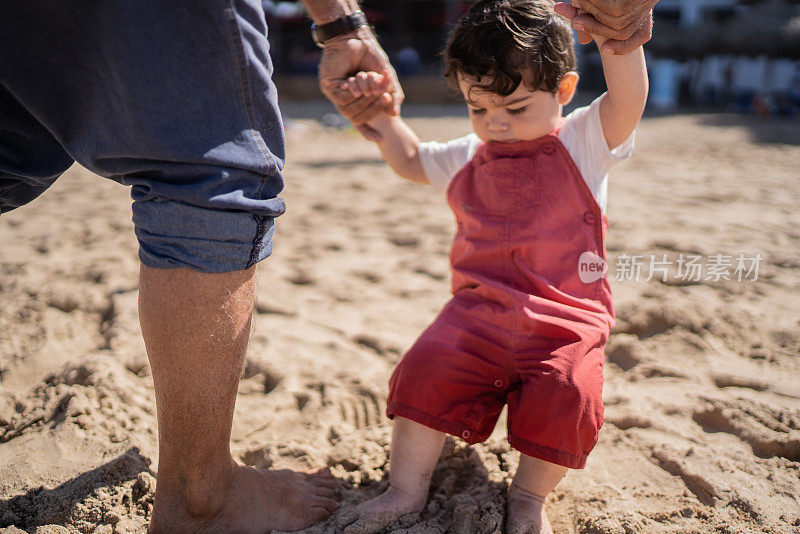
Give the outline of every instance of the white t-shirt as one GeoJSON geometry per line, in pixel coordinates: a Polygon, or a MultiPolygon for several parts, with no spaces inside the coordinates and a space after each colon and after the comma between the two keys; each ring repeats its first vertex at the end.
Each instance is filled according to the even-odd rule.
{"type": "MultiPolygon", "coordinates": [[[[602,129],[599,111],[600,96],[588,106],[577,108],[564,119],[558,137],[574,161],[604,214],[606,212],[608,172],[614,165],[630,157],[634,146],[634,133],[613,151],[609,150],[602,129]]],[[[420,143],[419,150],[421,164],[431,184],[436,190],[445,191],[451,180],[474,155],[481,142],[477,135],[473,133],[445,143],[433,142],[420,143]]]]}

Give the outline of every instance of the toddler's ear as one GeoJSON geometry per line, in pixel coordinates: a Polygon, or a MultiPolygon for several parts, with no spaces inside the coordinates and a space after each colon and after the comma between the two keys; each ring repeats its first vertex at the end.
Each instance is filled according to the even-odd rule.
{"type": "Polygon", "coordinates": [[[565,105],[569,104],[576,92],[579,76],[577,72],[572,71],[565,73],[559,83],[557,96],[560,104],[565,105]]]}

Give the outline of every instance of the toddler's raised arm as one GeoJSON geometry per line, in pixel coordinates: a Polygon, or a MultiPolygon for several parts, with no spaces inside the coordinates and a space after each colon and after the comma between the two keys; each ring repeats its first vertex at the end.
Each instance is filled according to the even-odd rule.
{"type": "MultiPolygon", "coordinates": [[[[645,107],[648,93],[648,79],[643,50],[641,46],[625,55],[601,54],[607,88],[607,92],[600,103],[599,112],[604,135],[609,149],[612,150],[623,143],[630,135],[639,123],[645,107]]],[[[593,36],[599,50],[606,39],[598,36],[593,36]]]]}
{"type": "MultiPolygon", "coordinates": [[[[372,128],[380,134],[380,140],[376,141],[388,165],[400,176],[415,183],[428,184],[429,180],[422,166],[419,154],[419,140],[416,135],[399,115],[393,116],[383,113],[367,123],[372,128]]],[[[342,84],[342,88],[349,90],[354,96],[359,97],[363,95],[372,96],[384,91],[384,75],[374,72],[359,72],[342,84]]],[[[390,95],[385,93],[384,97],[390,100],[390,95]]]]}

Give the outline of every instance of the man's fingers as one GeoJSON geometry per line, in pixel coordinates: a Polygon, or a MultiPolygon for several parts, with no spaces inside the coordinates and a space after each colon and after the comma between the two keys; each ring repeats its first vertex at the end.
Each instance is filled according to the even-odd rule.
{"type": "Polygon", "coordinates": [[[363,112],[371,107],[376,101],[378,97],[363,97],[363,96],[346,104],[338,105],[337,106],[338,111],[346,118],[355,125],[359,125],[367,121],[364,120],[355,120],[361,116],[363,112]]]}
{"type": "Polygon", "coordinates": [[[402,90],[398,84],[397,90],[392,93],[391,105],[386,107],[387,112],[395,116],[399,116],[401,111],[401,107],[404,100],[404,94],[402,90]]]}
{"type": "Polygon", "coordinates": [[[660,0],[580,0],[583,9],[595,16],[599,21],[615,29],[621,29],[632,24],[637,24],[637,27],[645,22],[655,5],[660,0]]]}
{"type": "Polygon", "coordinates": [[[559,2],[554,5],[554,11],[558,14],[570,20],[571,21],[578,13],[578,9],[569,3],[563,2],[559,2]]]}
{"type": "MultiPolygon", "coordinates": [[[[606,14],[611,17],[620,17],[634,10],[636,1],[626,0],[578,0],[581,8],[592,13],[601,12],[606,14]]],[[[637,1],[641,4],[641,0],[637,1]]]]}
{"type": "Polygon", "coordinates": [[[573,20],[573,25],[580,31],[594,35],[598,35],[609,39],[620,40],[626,40],[632,37],[641,25],[641,23],[632,23],[620,29],[610,27],[603,23],[598,21],[595,17],[585,14],[579,14],[573,20]]]}
{"type": "Polygon", "coordinates": [[[351,105],[362,98],[353,94],[353,88],[348,86],[347,82],[340,82],[335,85],[323,87],[323,92],[328,99],[341,111],[343,107],[351,105]]]}
{"type": "MultiPolygon", "coordinates": [[[[392,103],[392,97],[389,93],[380,94],[365,107],[362,106],[358,112],[351,115],[346,115],[354,125],[358,125],[366,123],[387,110],[392,103]]],[[[366,97],[360,100],[368,100],[368,98],[366,97]]]]}
{"type": "MultiPolygon", "coordinates": [[[[364,96],[341,104],[340,101],[334,101],[340,113],[355,124],[361,124],[367,121],[378,113],[370,114],[368,111],[365,116],[368,118],[362,120],[358,120],[366,111],[374,106],[378,102],[382,95],[374,97],[364,96]]],[[[377,107],[381,107],[379,103],[377,107]]]]}
{"type": "Polygon", "coordinates": [[[593,17],[587,14],[578,7],[580,5],[578,0],[574,0],[572,4],[562,2],[555,4],[554,9],[556,13],[570,20],[573,26],[577,31],[577,41],[581,44],[585,45],[592,41],[592,36],[588,31],[584,31],[577,28],[576,25],[581,20],[589,20],[594,24],[599,24],[593,17]]]}
{"type": "Polygon", "coordinates": [[[579,43],[584,45],[588,44],[593,41],[592,35],[584,31],[578,31],[577,34],[577,39],[579,43]]]}
{"type": "MultiPolygon", "coordinates": [[[[573,1],[573,6],[579,8],[582,12],[590,15],[595,18],[598,22],[615,29],[620,25],[620,18],[611,15],[596,5],[587,1],[583,1],[579,2],[573,1]]],[[[630,16],[630,12],[624,16],[626,17],[630,16]]],[[[629,24],[626,21],[624,25],[629,24]]],[[[573,23],[577,22],[575,19],[573,23]]]]}
{"type": "Polygon", "coordinates": [[[649,41],[652,36],[652,8],[659,0],[571,0],[571,3],[560,2],[555,4],[555,12],[569,19],[576,30],[579,44],[588,44],[591,40],[591,35],[596,35],[610,39],[601,47],[605,53],[622,54],[628,53],[649,41]]]}
{"type": "Polygon", "coordinates": [[[383,138],[381,134],[376,130],[365,124],[360,125],[354,125],[355,129],[368,140],[375,142],[380,142],[383,138]]]}
{"type": "Polygon", "coordinates": [[[629,39],[620,41],[614,40],[609,40],[604,43],[602,47],[602,52],[618,55],[624,55],[631,52],[650,40],[652,36],[652,18],[649,18],[629,39]]]}
{"type": "Polygon", "coordinates": [[[390,64],[387,63],[381,74],[383,77],[382,91],[389,94],[391,98],[391,105],[387,107],[387,112],[391,115],[399,115],[402,104],[404,100],[404,93],[398,79],[395,71],[390,64]]]}

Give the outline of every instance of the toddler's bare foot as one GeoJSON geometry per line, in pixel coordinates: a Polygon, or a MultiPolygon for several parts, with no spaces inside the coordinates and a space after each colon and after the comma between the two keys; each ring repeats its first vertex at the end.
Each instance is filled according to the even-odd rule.
{"type": "Polygon", "coordinates": [[[149,530],[150,534],[185,532],[202,533],[264,533],[273,530],[290,531],[302,529],[325,519],[339,505],[333,498],[332,488],[336,481],[326,472],[311,474],[282,470],[264,470],[236,465],[231,483],[219,504],[210,509],[206,507],[191,511],[187,502],[176,487],[170,487],[169,483],[157,485],[154,507],[149,530]]]}
{"type": "Polygon", "coordinates": [[[390,486],[388,490],[377,497],[361,503],[341,515],[337,521],[337,526],[344,529],[345,534],[369,534],[379,532],[400,517],[406,514],[420,512],[425,505],[426,491],[421,495],[409,493],[390,486]]]}
{"type": "Polygon", "coordinates": [[[511,534],[553,534],[544,506],[544,497],[536,495],[516,486],[512,483],[508,490],[507,501],[506,533],[511,534]]]}

